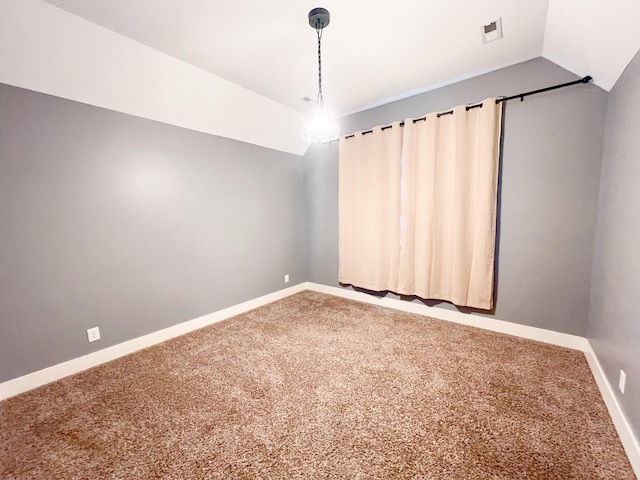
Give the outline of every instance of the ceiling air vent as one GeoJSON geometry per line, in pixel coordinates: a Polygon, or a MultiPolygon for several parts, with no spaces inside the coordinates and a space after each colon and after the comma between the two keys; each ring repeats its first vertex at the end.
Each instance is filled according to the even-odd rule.
{"type": "Polygon", "coordinates": [[[487,43],[492,41],[497,40],[502,38],[502,28],[501,17],[491,22],[482,26],[481,29],[483,43],[487,43]]]}

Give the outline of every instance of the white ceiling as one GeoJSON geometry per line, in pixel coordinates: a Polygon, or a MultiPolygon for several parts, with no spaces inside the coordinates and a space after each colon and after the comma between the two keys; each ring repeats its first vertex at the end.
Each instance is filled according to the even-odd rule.
{"type": "MultiPolygon", "coordinates": [[[[0,0],[0,81],[186,127],[299,154],[307,147],[299,141],[299,128],[310,108],[301,99],[306,96],[315,99],[317,92],[316,32],[308,25],[307,13],[318,4],[309,0],[233,0],[46,0],[0,0]]],[[[320,4],[331,12],[331,24],[325,29],[322,41],[323,63],[323,88],[326,107],[336,115],[345,115],[543,55],[579,76],[592,75],[596,84],[609,91],[640,46],[640,0],[452,0],[445,2],[418,0],[326,0],[320,4]],[[502,17],[504,39],[482,44],[481,25],[502,17]]]]}
{"type": "MultiPolygon", "coordinates": [[[[542,51],[548,1],[478,0],[461,0],[442,2],[419,0],[326,0],[321,4],[331,12],[331,23],[323,33],[323,88],[326,106],[337,115],[353,112],[398,96],[540,56],[542,51]],[[505,40],[483,45],[481,37],[481,25],[502,16],[505,34],[505,40]]],[[[317,90],[317,43],[315,30],[308,25],[307,15],[312,8],[318,6],[315,0],[281,0],[274,2],[259,0],[214,1],[209,0],[46,0],[50,3],[139,42],[159,50],[297,110],[308,111],[308,106],[300,100],[307,95],[315,101],[317,90]]]]}

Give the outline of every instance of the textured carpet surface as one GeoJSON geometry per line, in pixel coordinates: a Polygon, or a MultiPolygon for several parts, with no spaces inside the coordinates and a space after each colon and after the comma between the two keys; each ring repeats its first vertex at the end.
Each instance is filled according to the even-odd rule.
{"type": "Polygon", "coordinates": [[[225,321],[9,399],[0,403],[0,479],[118,479],[159,478],[182,479],[405,479],[631,479],[635,478],[582,352],[575,351],[306,291],[225,321]]]}

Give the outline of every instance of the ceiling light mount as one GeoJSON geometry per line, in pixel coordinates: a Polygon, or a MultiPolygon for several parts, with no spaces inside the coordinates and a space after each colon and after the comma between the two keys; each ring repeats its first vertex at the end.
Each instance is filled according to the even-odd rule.
{"type": "Polygon", "coordinates": [[[311,10],[308,15],[309,21],[310,26],[315,29],[322,29],[328,26],[330,22],[330,15],[329,11],[322,7],[318,7],[311,10]]]}

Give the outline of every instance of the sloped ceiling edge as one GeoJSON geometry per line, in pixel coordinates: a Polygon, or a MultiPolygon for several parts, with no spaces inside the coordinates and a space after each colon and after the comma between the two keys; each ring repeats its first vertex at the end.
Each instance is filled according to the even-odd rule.
{"type": "Polygon", "coordinates": [[[591,75],[595,84],[607,91],[611,90],[618,79],[640,48],[640,36],[637,29],[640,24],[640,0],[618,0],[606,2],[578,2],[570,0],[550,0],[543,47],[542,56],[547,59],[579,76],[591,75]]]}
{"type": "Polygon", "coordinates": [[[309,145],[300,139],[300,128],[306,118],[303,114],[156,50],[150,48],[44,2],[0,1],[0,82],[109,109],[302,156],[309,145]]]}

